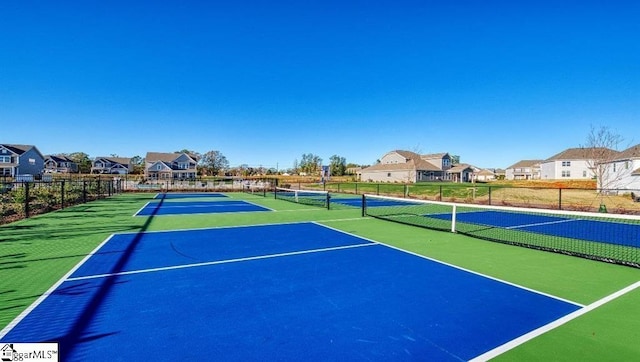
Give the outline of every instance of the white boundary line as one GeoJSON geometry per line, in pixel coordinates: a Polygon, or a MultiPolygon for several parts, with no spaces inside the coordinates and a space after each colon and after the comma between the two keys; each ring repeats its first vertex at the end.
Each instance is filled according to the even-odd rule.
{"type": "Polygon", "coordinates": [[[526,342],[556,328],[573,320],[615,299],[640,287],[640,281],[637,282],[580,309],[550,323],[534,330],[489,351],[470,360],[470,362],[475,362],[486,361],[502,354],[526,342]]]}
{"type": "Polygon", "coordinates": [[[553,221],[528,224],[517,225],[508,227],[505,227],[505,229],[517,229],[529,227],[541,226],[550,225],[573,222],[581,220],[582,219],[567,219],[563,220],[553,221]]]}
{"type": "Polygon", "coordinates": [[[99,251],[115,234],[112,234],[97,246],[69,271],[64,275],[44,293],[28,307],[17,316],[4,328],[0,332],[0,339],[4,337],[8,333],[51,294],[64,282],[91,257],[99,251]]]}
{"type": "Polygon", "coordinates": [[[229,259],[216,261],[186,264],[137,270],[120,272],[119,273],[99,274],[66,279],[68,281],[76,281],[101,278],[137,274],[148,273],[162,271],[190,268],[215,265],[248,261],[265,259],[306,254],[323,252],[362,247],[378,245],[374,243],[364,243],[362,244],[355,244],[335,247],[315,249],[290,252],[256,256],[252,257],[229,259]]]}
{"type": "MultiPolygon", "coordinates": [[[[349,235],[378,244],[409,254],[428,260],[469,273],[489,279],[527,291],[550,298],[574,305],[582,308],[584,305],[563,298],[539,291],[501,279],[477,272],[458,266],[429,257],[384,243],[344,231],[326,225],[318,224],[320,225],[341,233],[349,235]]],[[[323,221],[313,222],[314,223],[319,223],[323,221]]]]}
{"type": "Polygon", "coordinates": [[[138,216],[139,213],[144,209],[151,203],[153,202],[149,201],[148,202],[144,204],[141,208],[132,215],[132,217],[134,217],[138,216]]]}

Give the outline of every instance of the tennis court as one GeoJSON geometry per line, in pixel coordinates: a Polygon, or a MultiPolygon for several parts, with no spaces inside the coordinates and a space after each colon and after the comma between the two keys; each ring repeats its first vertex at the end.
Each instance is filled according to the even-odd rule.
{"type": "Polygon", "coordinates": [[[640,352],[637,341],[639,303],[640,269],[485,241],[457,234],[429,230],[362,216],[359,208],[329,209],[249,194],[228,194],[216,201],[193,198],[152,200],[154,196],[131,193],[0,227],[0,265],[1,343],[58,341],[63,361],[137,359],[174,360],[178,347],[180,359],[253,360],[513,360],[574,360],[631,359],[640,352]],[[197,204],[242,202],[272,211],[170,214],[171,206],[195,209],[197,204]],[[148,216],[131,216],[148,207],[148,216]]]}
{"type": "Polygon", "coordinates": [[[139,216],[162,215],[176,215],[199,214],[242,212],[270,211],[269,209],[252,203],[240,200],[203,201],[185,201],[174,202],[170,201],[154,202],[149,202],[134,215],[139,216]]]}
{"type": "MultiPolygon", "coordinates": [[[[455,218],[458,222],[517,230],[546,235],[622,245],[640,247],[640,224],[630,224],[565,217],[525,214],[499,211],[476,211],[458,213],[455,218]]],[[[436,218],[446,220],[452,220],[452,213],[444,214],[426,214],[425,217],[436,218]]]]}

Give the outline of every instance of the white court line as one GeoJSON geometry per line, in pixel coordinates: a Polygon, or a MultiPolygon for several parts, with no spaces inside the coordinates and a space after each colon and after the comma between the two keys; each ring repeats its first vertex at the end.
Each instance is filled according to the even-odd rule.
{"type": "Polygon", "coordinates": [[[582,308],[548,324],[521,336],[511,341],[470,360],[470,362],[475,362],[486,361],[506,352],[528,341],[586,314],[607,303],[640,287],[640,281],[633,284],[582,308]]]}
{"type": "Polygon", "coordinates": [[[253,206],[257,206],[254,204],[252,204],[248,202],[234,201],[230,203],[220,203],[220,204],[216,202],[210,204],[204,205],[169,205],[165,204],[161,207],[164,209],[165,208],[169,209],[174,208],[201,208],[218,207],[239,206],[246,207],[253,206]]]}
{"type": "Polygon", "coordinates": [[[205,262],[162,267],[137,270],[114,273],[102,274],[71,278],[68,278],[67,281],[75,281],[101,278],[117,276],[155,272],[162,271],[181,269],[231,263],[248,261],[275,258],[280,257],[315,253],[346,249],[369,246],[375,246],[375,243],[363,243],[344,246],[325,248],[300,251],[274,254],[240,258],[217,261],[205,262]]]}
{"type": "Polygon", "coordinates": [[[549,225],[556,224],[571,222],[581,220],[579,219],[566,219],[562,220],[553,221],[537,223],[519,225],[507,227],[504,228],[506,229],[515,229],[528,227],[537,226],[549,225]]]}
{"type": "Polygon", "coordinates": [[[132,215],[133,216],[135,217],[136,216],[143,210],[152,202],[150,201],[146,203],[141,207],[141,208],[132,215]]]}

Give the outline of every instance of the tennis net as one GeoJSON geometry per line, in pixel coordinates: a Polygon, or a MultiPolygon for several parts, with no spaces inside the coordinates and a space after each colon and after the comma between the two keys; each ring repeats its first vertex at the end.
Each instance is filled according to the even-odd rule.
{"type": "Polygon", "coordinates": [[[362,213],[367,216],[432,229],[458,233],[487,240],[550,251],[621,264],[640,267],[640,215],[623,215],[493,206],[439,202],[397,198],[371,195],[364,195],[362,213]]]}
{"type": "Polygon", "coordinates": [[[330,207],[330,194],[326,191],[304,190],[300,190],[277,187],[274,190],[274,195],[275,199],[279,199],[296,203],[323,207],[329,209],[330,207]]]}

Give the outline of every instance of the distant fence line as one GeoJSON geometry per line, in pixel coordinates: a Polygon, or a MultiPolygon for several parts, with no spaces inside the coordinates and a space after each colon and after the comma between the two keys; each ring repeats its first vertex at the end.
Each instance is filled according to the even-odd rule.
{"type": "Polygon", "coordinates": [[[205,177],[191,180],[148,180],[138,177],[110,176],[71,177],[67,179],[55,178],[51,181],[14,182],[0,179],[0,225],[47,212],[125,192],[240,192],[247,188],[272,190],[275,185],[289,188],[326,190],[333,193],[361,195],[365,193],[372,194],[431,200],[496,205],[617,213],[640,214],[640,202],[634,202],[630,193],[640,194],[640,190],[615,189],[603,190],[576,188],[517,187],[501,185],[479,184],[425,183],[411,184],[356,182],[296,182],[273,178],[209,178],[205,177]]]}

